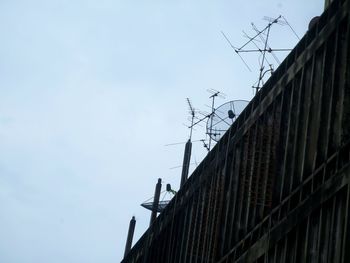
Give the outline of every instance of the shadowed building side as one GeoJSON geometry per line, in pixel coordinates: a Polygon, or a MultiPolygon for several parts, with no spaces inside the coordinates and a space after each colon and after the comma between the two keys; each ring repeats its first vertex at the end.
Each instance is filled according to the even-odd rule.
{"type": "Polygon", "coordinates": [[[237,262],[345,262],[350,258],[350,222],[349,218],[350,200],[350,47],[349,39],[350,23],[350,0],[334,0],[261,89],[221,139],[187,180],[169,204],[130,251],[122,263],[155,262],[216,262],[220,263],[237,262]]]}

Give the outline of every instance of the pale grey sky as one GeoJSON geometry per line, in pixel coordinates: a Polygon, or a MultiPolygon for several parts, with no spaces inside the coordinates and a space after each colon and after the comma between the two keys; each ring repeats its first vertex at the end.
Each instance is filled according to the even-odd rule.
{"type": "MultiPolygon", "coordinates": [[[[217,89],[227,94],[227,100],[217,100],[217,105],[233,99],[251,99],[253,93],[251,88],[257,77],[257,72],[250,73],[224,40],[220,32],[224,31],[235,45],[243,44],[242,30],[251,32],[250,21],[261,27],[265,25],[264,16],[276,17],[280,14],[285,16],[301,37],[305,33],[310,19],[323,11],[322,0],[210,1],[171,1],[53,0],[0,0],[0,127],[0,263],[119,262],[123,255],[128,225],[131,216],[135,215],[137,220],[134,242],[143,234],[149,224],[149,212],[138,205],[153,195],[154,187],[158,177],[178,188],[181,170],[168,168],[182,164],[183,145],[165,148],[165,144],[187,140],[188,130],[184,125],[188,116],[185,98],[189,97],[197,109],[208,110],[205,104],[209,104],[207,89],[217,89]]],[[[272,30],[276,47],[292,47],[298,41],[287,27],[272,30]]],[[[201,144],[194,144],[193,160],[199,162],[206,153],[201,144]]],[[[204,132],[199,128],[195,131],[194,139],[204,138],[204,132]]],[[[252,64],[257,59],[247,58],[252,64]]]]}

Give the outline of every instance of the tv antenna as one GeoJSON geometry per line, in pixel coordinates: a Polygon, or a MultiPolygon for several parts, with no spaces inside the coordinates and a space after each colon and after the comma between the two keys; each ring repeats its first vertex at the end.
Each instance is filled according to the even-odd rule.
{"type": "Polygon", "coordinates": [[[202,119],[199,119],[196,115],[197,112],[201,114],[203,114],[202,112],[198,111],[196,111],[192,104],[192,103],[189,98],[185,98],[187,103],[190,116],[190,125],[185,127],[190,128],[189,138],[187,142],[183,142],[167,144],[164,146],[171,146],[176,145],[185,144],[185,146],[183,158],[183,164],[178,166],[171,167],[170,169],[174,169],[182,167],[181,179],[180,184],[180,189],[182,186],[186,181],[188,177],[190,165],[192,165],[191,161],[192,149],[192,143],[195,142],[202,142],[207,149],[207,146],[205,142],[205,140],[196,140],[192,141],[192,137],[195,124],[200,126],[200,124],[198,124],[206,118],[208,118],[208,116],[202,119]],[[197,123],[194,119],[198,119],[197,123]]]}
{"type": "Polygon", "coordinates": [[[247,62],[242,57],[241,53],[252,53],[256,52],[261,54],[261,60],[259,60],[259,76],[257,82],[253,86],[256,94],[263,85],[266,74],[270,72],[272,74],[274,71],[274,64],[268,60],[267,55],[270,54],[279,66],[280,62],[274,52],[287,52],[292,50],[288,48],[283,48],[275,49],[271,48],[269,44],[271,29],[272,26],[276,24],[283,26],[287,24],[294,34],[300,39],[294,30],[288,22],[285,17],[280,15],[276,18],[264,17],[264,20],[268,21],[268,24],[264,28],[260,30],[252,23],[250,23],[255,33],[253,36],[249,36],[248,34],[243,31],[244,35],[249,40],[239,47],[235,47],[228,38],[222,30],[221,32],[223,36],[229,44],[230,46],[240,58],[250,72],[252,71],[247,62]],[[255,47],[249,48],[251,44],[255,47]]]}
{"type": "Polygon", "coordinates": [[[180,189],[186,181],[188,177],[189,170],[191,158],[192,148],[192,141],[191,143],[193,128],[194,125],[193,125],[195,117],[195,110],[189,98],[186,98],[189,110],[189,112],[191,115],[191,125],[189,126],[190,130],[190,133],[189,138],[185,145],[184,155],[183,159],[182,172],[181,174],[180,189]]]}
{"type": "Polygon", "coordinates": [[[212,100],[211,111],[211,113],[209,117],[208,122],[210,122],[209,129],[207,129],[207,134],[209,135],[208,150],[210,151],[211,146],[211,142],[214,135],[215,137],[215,132],[214,134],[212,127],[213,129],[213,116],[215,116],[215,112],[216,110],[214,106],[215,106],[215,98],[218,97],[225,98],[225,95],[219,91],[211,89],[212,90],[207,90],[208,92],[212,94],[209,98],[213,99],[212,100]]]}
{"type": "MultiPolygon", "coordinates": [[[[211,116],[215,114],[215,99],[216,97],[225,98],[226,95],[223,93],[219,91],[212,89],[208,89],[210,90],[206,90],[212,95],[208,98],[212,98],[211,113],[207,114],[200,113],[204,115],[201,119],[199,119],[195,122],[194,123],[192,122],[191,126],[188,127],[192,129],[195,125],[197,125],[207,119],[209,119],[210,121],[211,116]]],[[[212,136],[211,136],[213,131],[212,131],[210,127],[209,130],[207,128],[206,134],[209,135],[209,140],[208,144],[204,141],[206,140],[201,140],[203,143],[203,145],[209,152],[211,147],[212,136]]]]}
{"type": "Polygon", "coordinates": [[[186,98],[188,104],[189,112],[191,115],[191,124],[189,128],[190,128],[190,132],[189,139],[191,142],[193,128],[193,124],[195,116],[195,111],[189,98],[186,98]]]}

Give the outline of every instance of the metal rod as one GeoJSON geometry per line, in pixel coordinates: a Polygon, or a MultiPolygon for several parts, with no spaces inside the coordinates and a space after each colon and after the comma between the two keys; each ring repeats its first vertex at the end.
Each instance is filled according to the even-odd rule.
{"type": "Polygon", "coordinates": [[[159,178],[155,188],[155,192],[154,199],[153,203],[151,216],[150,221],[150,227],[152,224],[155,220],[157,216],[158,207],[159,203],[160,194],[161,190],[161,178],[159,178]]]}
{"type": "MultiPolygon", "coordinates": [[[[211,117],[210,122],[210,126],[209,141],[208,146],[210,152],[211,143],[212,137],[211,139],[212,131],[212,127],[213,117],[211,117]]],[[[214,116],[213,114],[215,114],[215,107],[214,109],[215,98],[218,94],[218,92],[216,93],[211,96],[212,100],[212,113],[210,113],[214,116]]]]}
{"type": "Polygon", "coordinates": [[[180,189],[186,181],[188,177],[190,162],[191,158],[191,154],[192,144],[190,140],[191,139],[189,139],[186,144],[185,147],[183,163],[182,170],[181,180],[180,185],[180,189]]]}
{"type": "MultiPolygon", "coordinates": [[[[262,79],[264,67],[263,66],[263,65],[265,59],[266,53],[264,50],[263,54],[262,64],[260,69],[260,73],[257,87],[256,88],[256,94],[258,93],[262,79]]],[[[268,27],[266,39],[264,49],[265,50],[266,50],[269,36],[270,30],[271,27],[268,27]]]]}
{"type": "Polygon", "coordinates": [[[136,223],[135,217],[133,216],[131,220],[130,219],[128,234],[125,248],[124,257],[125,258],[129,252],[131,248],[132,244],[133,237],[136,223]]]}
{"type": "Polygon", "coordinates": [[[265,30],[270,28],[272,24],[276,23],[279,21],[277,20],[281,18],[281,15],[273,21],[268,24],[265,28],[260,31],[258,31],[256,35],[253,37],[247,42],[242,46],[236,50],[238,50],[238,51],[245,47],[246,46],[251,42],[258,36],[265,31],[265,30]]]}
{"type": "Polygon", "coordinates": [[[245,53],[250,52],[262,52],[266,51],[270,53],[276,51],[276,52],[281,51],[290,51],[293,49],[274,49],[269,48],[265,49],[260,49],[244,50],[240,50],[236,52],[242,53],[247,52],[245,53]]]}

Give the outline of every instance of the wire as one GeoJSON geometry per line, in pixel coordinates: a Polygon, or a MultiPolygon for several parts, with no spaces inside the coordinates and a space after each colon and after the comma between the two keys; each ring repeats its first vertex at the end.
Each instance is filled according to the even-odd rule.
{"type": "MultiPolygon", "coordinates": [[[[188,142],[177,142],[179,143],[174,143],[166,144],[163,146],[168,146],[179,145],[187,143],[188,142]]],[[[201,140],[195,140],[190,142],[194,143],[192,142],[198,142],[201,140]]]]}
{"type": "Polygon", "coordinates": [[[232,45],[232,44],[225,34],[223,33],[225,32],[221,31],[222,34],[227,41],[231,47],[232,48],[233,48],[235,52],[240,58],[245,65],[248,69],[251,73],[252,71],[251,69],[241,56],[238,52],[239,49],[238,49],[232,45]]]}
{"type": "Polygon", "coordinates": [[[298,39],[300,40],[300,38],[296,32],[293,28],[289,23],[287,20],[283,15],[282,17],[285,21],[289,27],[298,39]]]}

